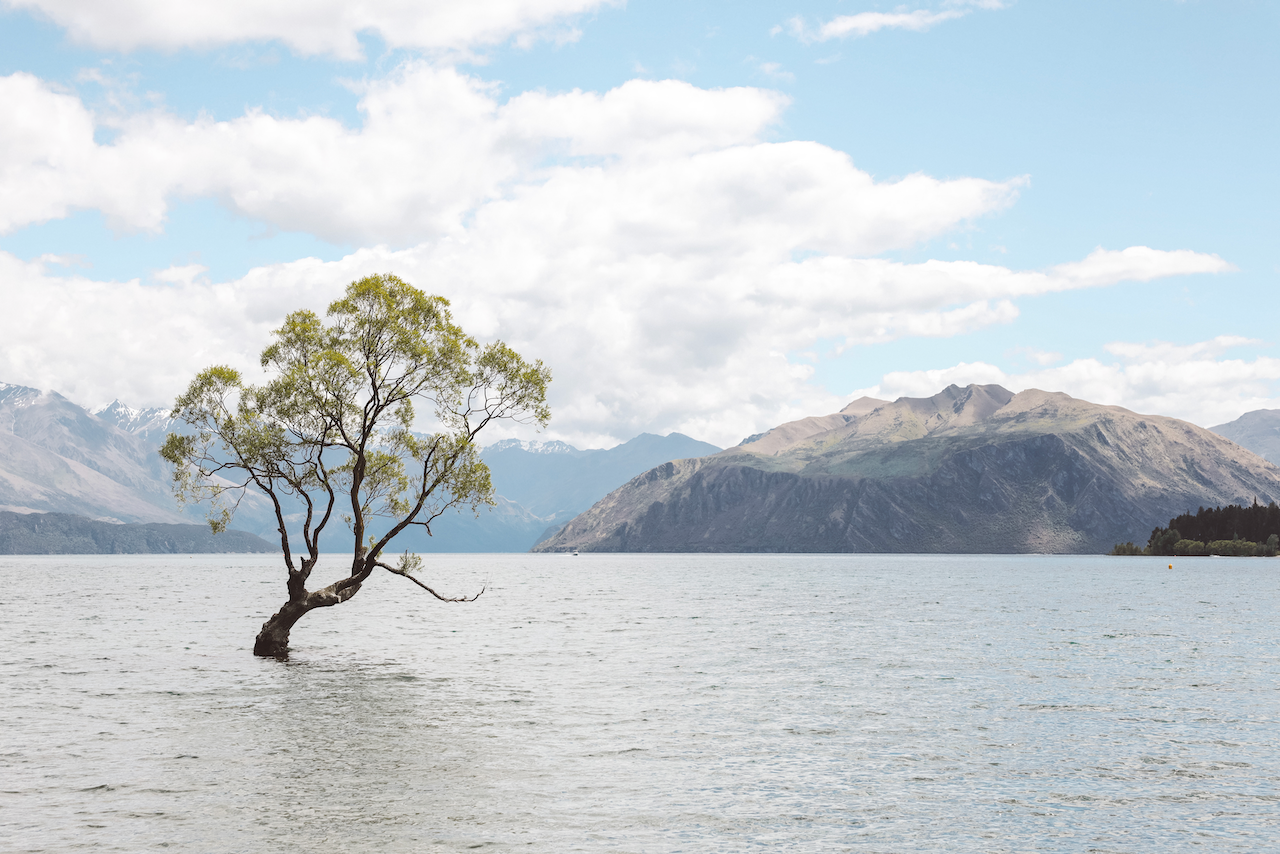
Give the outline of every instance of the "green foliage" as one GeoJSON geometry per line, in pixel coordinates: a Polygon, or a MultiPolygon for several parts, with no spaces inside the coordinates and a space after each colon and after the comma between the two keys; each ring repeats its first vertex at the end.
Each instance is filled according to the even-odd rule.
{"type": "Polygon", "coordinates": [[[1261,556],[1265,545],[1241,539],[1232,539],[1230,540],[1214,540],[1207,544],[1208,554],[1226,556],[1261,556]]]}
{"type": "Polygon", "coordinates": [[[411,574],[421,568],[422,564],[422,558],[416,554],[412,554],[406,550],[401,557],[395,569],[396,572],[407,575],[411,574]]]}
{"type": "Polygon", "coordinates": [[[474,443],[476,435],[496,418],[545,425],[551,416],[545,400],[551,372],[540,362],[527,362],[502,342],[480,345],[453,323],[447,299],[423,293],[392,274],[370,276],[352,283],[322,318],[308,309],[289,314],[260,358],[269,378],[263,385],[248,385],[235,369],[219,365],[200,372],[174,405],[173,416],[193,428],[189,435],[169,434],[160,454],[173,466],[173,488],[180,501],[208,501],[210,523],[215,531],[225,528],[246,490],[257,489],[275,505],[286,562],[294,572],[291,538],[284,522],[290,507],[303,507],[304,577],[320,553],[320,535],[335,512],[349,524],[357,544],[352,575],[367,575],[391,540],[409,525],[429,525],[449,508],[467,507],[474,511],[493,502],[493,485],[474,443]],[[435,430],[427,437],[409,432],[421,407],[435,430]]]}
{"type": "Polygon", "coordinates": [[[1153,529],[1146,551],[1151,554],[1168,555],[1275,556],[1280,542],[1280,507],[1274,502],[1263,506],[1255,500],[1251,506],[1231,505],[1206,509],[1201,506],[1195,514],[1187,513],[1172,519],[1168,528],[1153,529]]]}
{"type": "Polygon", "coordinates": [[[1199,541],[1186,539],[1179,539],[1173,548],[1173,554],[1181,556],[1202,556],[1210,554],[1209,547],[1204,543],[1199,541]]]}
{"type": "Polygon", "coordinates": [[[1157,528],[1152,533],[1147,546],[1148,553],[1155,555],[1173,555],[1176,543],[1183,538],[1176,529],[1165,529],[1157,528]]]}
{"type": "Polygon", "coordinates": [[[1108,554],[1118,556],[1129,556],[1142,555],[1146,553],[1143,548],[1137,546],[1131,542],[1125,542],[1114,546],[1113,550],[1108,554]]]}

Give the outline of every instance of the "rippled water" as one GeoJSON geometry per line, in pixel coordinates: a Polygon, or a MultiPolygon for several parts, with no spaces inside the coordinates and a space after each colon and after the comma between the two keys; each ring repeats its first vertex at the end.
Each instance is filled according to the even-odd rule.
{"type": "Polygon", "coordinates": [[[460,850],[710,852],[776,848],[788,851],[1258,851],[1280,846],[1280,627],[1280,560],[1178,559],[1038,557],[469,555],[430,557],[426,575],[452,594],[490,587],[477,603],[442,605],[394,576],[378,577],[351,603],[304,617],[288,664],[250,656],[253,634],[284,596],[278,558],[202,556],[0,558],[5,593],[0,628],[0,851],[49,851],[335,852],[460,850]]]}

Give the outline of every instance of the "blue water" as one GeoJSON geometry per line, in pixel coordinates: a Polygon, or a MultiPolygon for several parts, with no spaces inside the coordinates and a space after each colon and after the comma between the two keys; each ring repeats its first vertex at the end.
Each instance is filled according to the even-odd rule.
{"type": "Polygon", "coordinates": [[[259,624],[284,600],[278,557],[0,557],[0,851],[177,851],[200,852],[496,851],[723,852],[756,850],[892,852],[1111,852],[1256,851],[1280,848],[1280,560],[1168,559],[1087,557],[466,555],[428,557],[422,578],[449,595],[488,590],[474,603],[445,605],[395,576],[377,577],[349,604],[308,615],[295,629],[290,662],[255,659],[248,651],[259,624]]]}

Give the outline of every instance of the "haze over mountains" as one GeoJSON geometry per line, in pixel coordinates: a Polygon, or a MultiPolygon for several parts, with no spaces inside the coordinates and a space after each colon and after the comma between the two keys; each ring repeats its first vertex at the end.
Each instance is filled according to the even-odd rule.
{"type": "Polygon", "coordinates": [[[503,440],[484,448],[480,455],[490,468],[493,485],[500,496],[498,506],[476,517],[466,513],[446,515],[435,523],[430,538],[420,528],[405,532],[396,540],[397,548],[429,553],[460,552],[525,551],[632,477],[666,461],[718,452],[719,447],[674,432],[664,437],[646,433],[611,449],[581,450],[562,442],[503,440]]]}
{"type": "Polygon", "coordinates": [[[998,552],[1100,552],[1126,540],[1144,540],[1155,525],[1196,506],[1274,500],[1280,496],[1280,469],[1222,437],[1184,421],[1080,401],[1063,394],[1029,390],[1015,395],[999,385],[950,387],[933,397],[854,401],[843,412],[787,423],[713,456],[664,464],[628,482],[539,546],[537,550],[662,551],[998,552]]]}
{"type": "MultiPolygon", "coordinates": [[[[168,473],[156,451],[173,426],[166,409],[134,409],[118,401],[91,413],[57,393],[0,383],[0,512],[71,514],[112,523],[189,523],[203,520],[200,506],[181,512],[169,492],[168,473]]],[[[426,552],[527,551],[541,536],[586,509],[621,483],[663,461],[718,452],[718,447],[675,433],[665,437],[645,434],[609,450],[581,450],[560,442],[501,441],[482,450],[499,494],[498,506],[477,516],[450,513],[433,524],[433,537],[416,528],[397,539],[398,548],[426,552]]],[[[274,513],[265,499],[250,492],[237,511],[232,526],[279,544],[274,513]]],[[[339,523],[331,524],[326,550],[341,551],[350,548],[350,535],[339,523]]],[[[95,527],[85,525],[78,535],[58,535],[81,541],[98,537],[95,527]]]]}
{"type": "Polygon", "coordinates": [[[0,511],[69,513],[113,522],[180,522],[184,521],[169,493],[161,460],[154,451],[159,443],[120,429],[112,420],[123,413],[123,406],[104,417],[95,416],[57,393],[0,383],[0,511]]]}

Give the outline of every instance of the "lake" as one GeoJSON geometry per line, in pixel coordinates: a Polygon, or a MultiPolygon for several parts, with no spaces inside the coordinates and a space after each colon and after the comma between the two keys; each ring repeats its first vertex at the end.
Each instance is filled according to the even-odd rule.
{"type": "Polygon", "coordinates": [[[421,577],[447,596],[486,591],[475,603],[445,605],[393,575],[375,576],[349,604],[309,614],[296,626],[288,663],[251,656],[256,630],[285,597],[278,556],[69,556],[0,558],[4,595],[0,646],[0,851],[374,852],[442,851],[619,852],[1027,852],[1259,851],[1280,845],[1280,560],[1170,559],[1042,556],[427,555],[421,577]]]}

